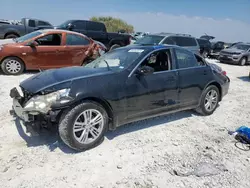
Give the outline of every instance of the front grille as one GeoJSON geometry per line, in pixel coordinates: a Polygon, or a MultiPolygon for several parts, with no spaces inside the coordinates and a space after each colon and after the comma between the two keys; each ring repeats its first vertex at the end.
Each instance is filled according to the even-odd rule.
{"type": "Polygon", "coordinates": [[[222,55],[231,55],[229,56],[235,55],[239,55],[241,53],[233,52],[223,52],[225,51],[219,53],[222,55]]]}

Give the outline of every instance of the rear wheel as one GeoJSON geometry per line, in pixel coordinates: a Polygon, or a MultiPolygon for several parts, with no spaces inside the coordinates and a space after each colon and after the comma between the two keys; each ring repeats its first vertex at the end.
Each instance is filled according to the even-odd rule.
{"type": "Polygon", "coordinates": [[[19,58],[15,57],[10,57],[6,58],[1,64],[1,67],[3,71],[6,75],[17,75],[21,74],[24,70],[24,64],[19,58]]]}
{"type": "Polygon", "coordinates": [[[239,61],[239,65],[242,66],[246,65],[247,59],[248,58],[244,57],[240,59],[242,60],[239,61]]]}
{"type": "Polygon", "coordinates": [[[9,34],[5,36],[5,39],[16,38],[18,38],[18,36],[14,34],[9,34]]]}
{"type": "Polygon", "coordinates": [[[216,109],[218,105],[220,95],[219,91],[217,87],[213,85],[209,85],[204,91],[201,97],[200,106],[195,110],[199,113],[203,115],[211,115],[216,109]]]}
{"type": "Polygon", "coordinates": [[[108,116],[105,110],[102,106],[94,102],[88,101],[74,107],[63,115],[59,124],[59,134],[64,143],[73,149],[80,151],[86,150],[94,147],[100,143],[104,138],[104,134],[107,129],[108,125],[108,116]]]}

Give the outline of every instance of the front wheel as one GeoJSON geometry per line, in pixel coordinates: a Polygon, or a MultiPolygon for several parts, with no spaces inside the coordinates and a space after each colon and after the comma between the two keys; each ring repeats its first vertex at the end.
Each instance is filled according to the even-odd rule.
{"type": "Polygon", "coordinates": [[[210,86],[206,88],[201,97],[200,106],[195,110],[199,113],[203,115],[211,115],[216,109],[218,105],[220,95],[219,91],[217,87],[213,85],[210,85],[210,86]]]}
{"type": "Polygon", "coordinates": [[[74,150],[81,151],[89,149],[94,147],[100,143],[103,140],[105,131],[107,130],[108,124],[108,116],[104,108],[100,105],[94,102],[88,101],[74,107],[63,115],[60,121],[59,126],[59,134],[64,143],[74,150]]]}
{"type": "Polygon", "coordinates": [[[247,59],[248,58],[244,57],[239,61],[239,65],[242,66],[246,65],[247,59]]]}
{"type": "Polygon", "coordinates": [[[6,75],[18,75],[22,73],[23,72],[25,67],[24,68],[24,64],[19,58],[13,57],[9,57],[7,58],[1,63],[1,67],[3,71],[6,75]]]}

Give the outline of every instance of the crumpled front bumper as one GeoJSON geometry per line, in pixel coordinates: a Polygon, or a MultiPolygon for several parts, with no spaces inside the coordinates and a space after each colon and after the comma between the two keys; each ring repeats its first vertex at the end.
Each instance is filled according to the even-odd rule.
{"type": "Polygon", "coordinates": [[[16,115],[21,119],[26,122],[29,122],[34,120],[34,116],[27,113],[23,107],[20,101],[22,100],[22,96],[21,95],[17,89],[16,87],[15,87],[10,90],[10,96],[13,100],[13,103],[12,108],[15,114],[16,115]]]}
{"type": "Polygon", "coordinates": [[[32,111],[28,111],[24,108],[23,104],[24,98],[19,92],[15,86],[10,92],[10,96],[13,100],[13,102],[12,109],[15,115],[22,120],[27,123],[35,123],[43,125],[45,124],[46,126],[53,122],[57,122],[60,116],[59,117],[61,111],[60,109],[48,111],[47,113],[43,113],[36,110],[32,111]]]}

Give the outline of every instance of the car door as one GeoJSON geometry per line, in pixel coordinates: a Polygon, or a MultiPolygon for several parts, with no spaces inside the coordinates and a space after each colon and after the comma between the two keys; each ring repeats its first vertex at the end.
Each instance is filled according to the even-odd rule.
{"type": "Polygon", "coordinates": [[[127,120],[135,119],[139,119],[143,117],[148,116],[154,115],[166,111],[175,109],[178,105],[178,91],[177,93],[178,85],[178,78],[177,71],[172,63],[172,53],[168,50],[159,50],[148,55],[146,59],[137,67],[134,70],[129,76],[125,85],[125,89],[127,94],[126,106],[127,116],[127,120]],[[154,73],[147,75],[141,75],[137,74],[137,71],[144,66],[148,66],[154,68],[154,73]],[[163,57],[165,53],[165,58],[163,57]]]}
{"type": "Polygon", "coordinates": [[[175,55],[176,59],[179,78],[179,96],[180,104],[182,107],[193,106],[197,105],[199,102],[200,97],[205,86],[213,79],[212,77],[212,73],[210,67],[204,62],[202,58],[185,49],[181,48],[175,48],[175,55]]]}
{"type": "Polygon", "coordinates": [[[36,38],[35,40],[38,44],[38,46],[30,47],[27,48],[26,57],[27,55],[28,61],[32,63],[32,68],[40,69],[44,69],[57,68],[62,67],[65,61],[65,57],[64,59],[65,53],[64,46],[61,45],[62,34],[60,33],[53,33],[49,34],[46,34],[43,36],[36,38]]]}
{"type": "Polygon", "coordinates": [[[91,50],[91,43],[89,39],[84,37],[81,35],[74,34],[70,33],[67,33],[66,36],[66,46],[67,56],[65,57],[68,63],[67,62],[67,66],[81,66],[84,61],[88,53],[88,50],[91,50]]]}

